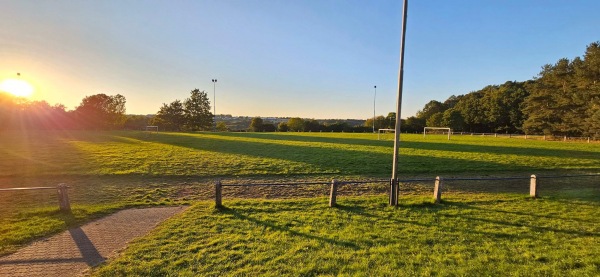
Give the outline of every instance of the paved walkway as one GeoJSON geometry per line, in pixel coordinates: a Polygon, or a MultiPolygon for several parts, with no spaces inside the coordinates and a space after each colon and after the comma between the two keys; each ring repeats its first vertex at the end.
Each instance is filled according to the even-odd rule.
{"type": "Polygon", "coordinates": [[[186,207],[161,207],[159,208],[131,209],[120,211],[114,214],[87,224],[79,228],[74,228],[49,238],[35,242],[13,254],[0,258],[0,276],[75,276],[82,275],[89,267],[97,265],[114,256],[125,247],[127,243],[135,238],[145,235],[163,221],[176,214],[184,211],[186,207]]]}

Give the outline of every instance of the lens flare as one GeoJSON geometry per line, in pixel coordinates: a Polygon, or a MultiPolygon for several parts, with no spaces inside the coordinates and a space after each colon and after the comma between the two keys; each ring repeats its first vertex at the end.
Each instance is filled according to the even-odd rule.
{"type": "Polygon", "coordinates": [[[26,81],[14,79],[8,79],[3,81],[0,84],[0,91],[8,92],[9,93],[14,95],[18,97],[28,97],[32,95],[33,91],[33,86],[32,86],[28,83],[26,81]]]}

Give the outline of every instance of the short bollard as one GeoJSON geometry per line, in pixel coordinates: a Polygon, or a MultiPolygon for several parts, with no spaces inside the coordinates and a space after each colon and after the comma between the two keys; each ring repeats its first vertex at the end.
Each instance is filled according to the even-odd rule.
{"type": "Polygon", "coordinates": [[[538,196],[538,192],[537,188],[538,184],[536,175],[531,175],[530,184],[530,196],[533,198],[537,198],[538,196]]]}
{"type": "Polygon", "coordinates": [[[334,207],[337,205],[336,200],[337,193],[338,181],[334,179],[333,181],[332,179],[330,194],[329,207],[334,207]]]}
{"type": "Polygon", "coordinates": [[[220,180],[217,180],[216,184],[215,182],[215,207],[217,208],[221,208],[222,206],[222,185],[220,180]]]}
{"type": "Polygon", "coordinates": [[[59,184],[57,187],[58,196],[59,206],[60,211],[65,212],[70,212],[71,210],[68,194],[68,186],[65,184],[59,184]]]}
{"type": "Polygon", "coordinates": [[[442,192],[443,184],[443,180],[441,177],[437,176],[435,180],[434,193],[434,197],[435,203],[440,203],[441,201],[442,192]]]}

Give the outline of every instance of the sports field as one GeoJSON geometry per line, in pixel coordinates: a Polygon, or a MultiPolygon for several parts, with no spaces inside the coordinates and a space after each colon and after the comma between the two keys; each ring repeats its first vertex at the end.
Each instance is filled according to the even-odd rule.
{"type": "MultiPolygon", "coordinates": [[[[5,133],[0,140],[3,154],[0,158],[0,177],[41,176],[65,176],[69,175],[90,176],[123,175],[213,177],[248,176],[252,177],[295,176],[343,176],[386,177],[390,175],[393,146],[393,141],[379,141],[375,134],[329,133],[160,133],[147,134],[140,132],[67,132],[61,133],[40,132],[36,133],[5,133]]],[[[536,172],[561,170],[600,171],[600,144],[552,142],[489,137],[455,136],[449,141],[443,136],[402,135],[399,165],[400,173],[407,176],[441,174],[462,175],[476,173],[536,172]]]]}
{"type": "MultiPolygon", "coordinates": [[[[361,275],[371,268],[384,275],[401,268],[407,274],[424,274],[460,272],[470,274],[490,263],[498,268],[487,267],[488,276],[498,273],[514,262],[523,263],[521,274],[542,265],[536,274],[577,273],[593,276],[600,268],[597,250],[589,245],[599,245],[600,187],[597,177],[554,180],[542,185],[542,200],[527,200],[527,182],[492,182],[448,183],[445,204],[431,205],[431,184],[409,183],[401,185],[400,209],[385,208],[385,184],[372,184],[349,189],[340,199],[341,209],[332,211],[325,207],[327,187],[319,186],[274,190],[266,187],[250,190],[229,187],[224,193],[226,210],[212,210],[213,182],[220,178],[226,183],[271,181],[380,179],[390,177],[393,146],[392,140],[377,140],[377,134],[331,133],[193,133],[75,132],[7,132],[0,136],[0,187],[56,186],[59,182],[69,184],[73,213],[68,215],[57,212],[56,197],[53,193],[13,192],[0,194],[0,254],[14,251],[19,245],[127,207],[192,204],[195,215],[187,214],[172,222],[185,241],[197,249],[179,253],[170,248],[188,249],[170,240],[169,228],[156,231],[149,240],[141,240],[124,258],[100,271],[103,275],[122,274],[160,275],[181,273],[185,275],[248,274],[267,260],[274,260],[259,272],[268,273],[268,268],[282,268],[272,274],[311,275],[361,275]],[[302,268],[307,272],[284,267],[276,254],[291,248],[298,250],[287,254],[292,262],[313,261],[302,268]],[[228,230],[240,224],[247,227],[236,230],[225,246],[213,230],[228,230]],[[232,263],[215,266],[212,254],[221,255],[232,263]],[[238,200],[242,198],[282,198],[293,198],[286,200],[238,200]],[[246,257],[259,250],[270,251],[264,256],[246,257]],[[255,206],[271,207],[268,213],[255,210],[255,206]],[[372,228],[371,239],[358,236],[372,228]],[[367,225],[373,220],[387,222],[381,226],[367,225]],[[283,236],[282,249],[272,244],[283,236]],[[341,263],[355,264],[355,268],[337,267],[341,263]],[[152,241],[164,241],[164,245],[149,245],[152,241]],[[323,255],[328,258],[323,263],[315,261],[323,255]],[[381,195],[373,197],[349,196],[366,194],[381,195]],[[215,236],[198,238],[198,232],[215,236]],[[414,247],[402,248],[411,241],[415,241],[414,247]],[[161,253],[173,252],[175,256],[164,257],[161,253]],[[300,218],[298,223],[290,223],[289,218],[300,218]],[[440,234],[458,241],[448,242],[440,234]],[[403,239],[396,236],[396,231],[405,234],[403,239]],[[541,242],[532,240],[538,236],[544,237],[541,242]],[[326,226],[326,221],[335,223],[334,227],[326,226]],[[411,257],[404,262],[398,256],[411,257]],[[475,257],[486,252],[487,258],[475,257]],[[233,251],[218,252],[225,247],[233,251]],[[212,221],[229,222],[215,225],[212,221]],[[547,252],[555,247],[563,250],[547,252]],[[564,260],[572,252],[577,254],[564,260]]],[[[580,142],[557,142],[473,136],[454,136],[449,142],[445,136],[403,135],[399,163],[401,178],[442,176],[447,177],[554,175],[600,173],[600,144],[580,142]]]]}

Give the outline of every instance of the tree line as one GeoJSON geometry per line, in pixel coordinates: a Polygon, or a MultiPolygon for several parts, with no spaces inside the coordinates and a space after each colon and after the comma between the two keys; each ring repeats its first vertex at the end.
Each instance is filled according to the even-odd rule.
{"type": "Polygon", "coordinates": [[[484,133],[516,133],[565,136],[579,136],[600,137],[600,42],[594,42],[587,46],[584,56],[571,59],[563,58],[552,64],[546,64],[535,79],[522,82],[507,82],[501,85],[491,85],[465,95],[452,96],[443,102],[431,100],[415,116],[405,119],[410,128],[420,130],[424,127],[449,127],[456,131],[484,133]]]}
{"type": "Polygon", "coordinates": [[[276,125],[274,123],[265,121],[259,117],[253,117],[247,130],[253,132],[326,132],[366,132],[370,130],[365,126],[362,125],[352,126],[346,122],[325,122],[327,123],[320,122],[314,119],[305,119],[297,117],[290,118],[285,122],[281,122],[276,125]]]}
{"type": "Polygon", "coordinates": [[[77,107],[73,110],[67,111],[64,105],[58,104],[51,106],[45,101],[28,101],[27,99],[16,97],[8,93],[0,92],[0,130],[28,130],[32,129],[37,130],[73,129],[102,130],[121,129],[127,120],[125,107],[126,101],[125,97],[119,94],[110,96],[105,94],[98,94],[85,97],[77,107]]]}
{"type": "Polygon", "coordinates": [[[111,130],[130,129],[139,130],[149,125],[159,125],[161,130],[178,131],[188,131],[209,130],[213,124],[213,115],[210,111],[210,104],[206,92],[195,89],[190,92],[190,97],[183,101],[177,100],[169,104],[164,104],[155,115],[126,115],[126,98],[119,94],[114,95],[98,94],[84,97],[79,105],[73,110],[67,111],[64,105],[58,104],[52,106],[45,101],[30,101],[24,98],[17,97],[0,91],[0,130],[58,130],[62,129],[97,130],[111,130]]]}

